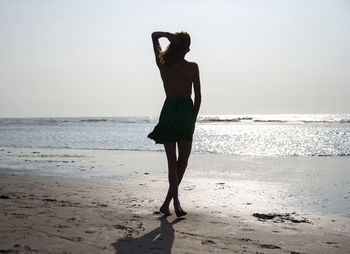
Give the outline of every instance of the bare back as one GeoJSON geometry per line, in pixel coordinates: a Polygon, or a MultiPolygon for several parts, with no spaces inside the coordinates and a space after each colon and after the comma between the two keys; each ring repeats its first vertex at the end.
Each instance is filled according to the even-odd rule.
{"type": "Polygon", "coordinates": [[[183,61],[178,62],[171,66],[159,66],[161,77],[162,78],[165,91],[167,97],[182,98],[191,98],[192,88],[192,84],[194,80],[195,70],[195,64],[189,62],[185,60],[181,60],[183,61]]]}

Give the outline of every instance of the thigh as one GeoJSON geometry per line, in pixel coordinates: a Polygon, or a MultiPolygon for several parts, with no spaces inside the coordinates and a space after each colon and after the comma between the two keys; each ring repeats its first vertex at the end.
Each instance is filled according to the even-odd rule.
{"type": "Polygon", "coordinates": [[[190,155],[192,146],[192,142],[187,140],[182,140],[177,142],[178,146],[179,155],[178,157],[178,161],[182,162],[186,162],[186,164],[190,155]]]}
{"type": "Polygon", "coordinates": [[[175,142],[173,143],[168,143],[164,144],[164,146],[168,162],[168,164],[172,164],[177,162],[176,155],[176,144],[175,142]]]}

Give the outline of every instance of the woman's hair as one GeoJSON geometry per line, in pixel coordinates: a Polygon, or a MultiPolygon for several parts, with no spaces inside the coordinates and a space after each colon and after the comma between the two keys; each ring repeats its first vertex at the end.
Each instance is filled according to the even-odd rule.
{"type": "Polygon", "coordinates": [[[178,32],[174,34],[179,37],[177,43],[170,43],[165,50],[160,53],[160,62],[162,65],[169,66],[173,64],[184,57],[184,55],[188,52],[190,45],[191,41],[190,36],[187,32],[178,32]]]}

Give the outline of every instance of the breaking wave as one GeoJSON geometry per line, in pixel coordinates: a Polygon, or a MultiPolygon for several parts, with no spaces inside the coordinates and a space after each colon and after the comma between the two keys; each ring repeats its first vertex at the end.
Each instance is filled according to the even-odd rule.
{"type": "MultiPolygon", "coordinates": [[[[197,120],[201,123],[298,123],[329,124],[333,123],[346,124],[350,123],[350,114],[262,114],[258,115],[200,115],[197,120]]],[[[0,118],[0,125],[50,125],[73,124],[79,124],[83,123],[90,124],[112,124],[155,123],[158,121],[158,117],[154,116],[137,116],[129,117],[79,117],[57,118],[0,118]]]]}

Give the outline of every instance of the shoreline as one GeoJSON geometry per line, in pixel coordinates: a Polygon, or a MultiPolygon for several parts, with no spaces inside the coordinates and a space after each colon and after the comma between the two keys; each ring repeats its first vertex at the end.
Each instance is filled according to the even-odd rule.
{"type": "MultiPolygon", "coordinates": [[[[268,201],[270,209],[284,210],[291,206],[295,211],[302,214],[317,213],[324,215],[338,215],[350,219],[350,172],[348,168],[350,157],[267,157],[235,156],[219,154],[191,154],[189,161],[189,165],[186,171],[184,179],[202,180],[212,182],[223,182],[231,185],[231,189],[235,189],[237,194],[233,196],[236,201],[243,200],[263,208],[268,201]]],[[[165,154],[161,152],[154,152],[102,150],[56,149],[6,148],[0,148],[0,174],[31,176],[48,178],[52,177],[67,179],[123,180],[127,179],[131,181],[146,177],[157,177],[167,182],[167,164],[165,154]]]]}
{"type": "MultiPolygon", "coordinates": [[[[29,176],[10,176],[0,175],[1,191],[0,241],[1,251],[52,253],[72,252],[77,253],[146,253],[210,253],[255,252],[282,253],[288,252],[301,253],[347,253],[350,249],[350,237],[349,224],[323,216],[308,215],[306,218],[298,214],[289,213],[291,220],[277,211],[270,211],[280,215],[272,219],[254,217],[251,210],[234,204],[230,198],[227,202],[221,202],[222,196],[234,193],[228,184],[191,178],[185,179],[181,186],[180,199],[184,207],[189,214],[183,218],[178,219],[173,215],[166,218],[157,213],[167,186],[167,179],[151,176],[125,180],[100,180],[49,178],[29,176]]],[[[263,213],[263,209],[255,209],[255,213],[263,213]]]]}
{"type": "MultiPolygon", "coordinates": [[[[258,200],[262,196],[271,196],[271,198],[264,200],[274,204],[278,202],[277,208],[284,206],[298,207],[298,212],[310,211],[325,214],[341,214],[346,217],[350,218],[350,172],[348,168],[350,157],[255,157],[209,154],[192,154],[185,175],[185,179],[190,178],[228,182],[234,182],[239,193],[248,193],[252,199],[258,200]]],[[[167,163],[164,153],[156,152],[144,152],[62,149],[0,148],[0,174],[37,176],[48,177],[83,179],[114,179],[118,180],[140,178],[147,176],[167,178],[167,163]]],[[[243,194],[242,199],[247,199],[243,194]]]]}

